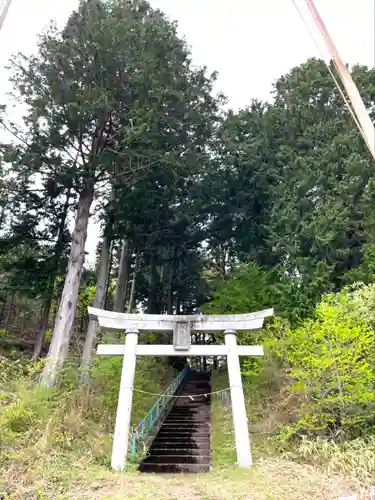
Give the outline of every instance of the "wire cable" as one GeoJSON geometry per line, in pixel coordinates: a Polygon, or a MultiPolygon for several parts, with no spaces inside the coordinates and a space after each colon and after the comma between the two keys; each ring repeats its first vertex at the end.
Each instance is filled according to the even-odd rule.
{"type": "MultiPolygon", "coordinates": [[[[213,395],[225,392],[230,390],[232,388],[228,387],[228,388],[212,392],[209,392],[200,394],[182,395],[184,396],[179,395],[177,396],[172,394],[168,394],[162,393],[164,394],[155,393],[142,390],[129,387],[126,387],[126,389],[131,389],[135,392],[156,396],[162,397],[163,396],[171,398],[189,398],[193,400],[195,399],[193,398],[203,397],[201,396],[206,397],[210,395],[213,395]]],[[[234,387],[236,386],[231,386],[234,387]]]]}

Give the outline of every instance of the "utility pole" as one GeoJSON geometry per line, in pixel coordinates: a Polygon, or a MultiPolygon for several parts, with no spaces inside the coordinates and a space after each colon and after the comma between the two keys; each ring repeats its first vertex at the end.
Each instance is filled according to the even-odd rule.
{"type": "Polygon", "coordinates": [[[11,4],[12,2],[12,0],[4,0],[0,6],[0,32],[2,28],[7,15],[11,4]]]}
{"type": "Polygon", "coordinates": [[[357,119],[363,137],[374,159],[375,159],[375,130],[374,125],[366,108],[356,85],[348,69],[343,62],[333,41],[317,9],[313,0],[306,0],[307,4],[317,26],[325,42],[327,48],[331,56],[342,83],[344,87],[352,105],[354,113],[357,119]]]}

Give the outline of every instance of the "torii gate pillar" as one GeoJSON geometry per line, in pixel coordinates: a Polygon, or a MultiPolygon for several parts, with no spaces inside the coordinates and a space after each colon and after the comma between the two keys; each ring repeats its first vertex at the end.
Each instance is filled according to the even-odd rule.
{"type": "Polygon", "coordinates": [[[242,467],[252,466],[252,459],[249,436],[248,429],[248,421],[246,411],[243,389],[239,358],[237,349],[236,330],[227,330],[224,332],[225,342],[227,349],[227,365],[232,407],[232,415],[235,438],[237,455],[237,463],[242,467]]]}
{"type": "Polygon", "coordinates": [[[139,330],[135,328],[125,330],[125,346],[122,369],[120,383],[116,420],[112,451],[112,458],[111,462],[112,468],[118,471],[123,470],[126,460],[126,455],[128,446],[129,434],[131,423],[131,415],[133,395],[133,388],[136,364],[136,352],[138,341],[139,330]]]}

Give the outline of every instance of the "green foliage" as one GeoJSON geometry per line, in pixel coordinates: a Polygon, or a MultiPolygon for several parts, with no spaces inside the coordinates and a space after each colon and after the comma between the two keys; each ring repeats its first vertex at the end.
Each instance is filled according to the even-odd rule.
{"type": "Polygon", "coordinates": [[[77,307],[77,311],[81,316],[86,314],[87,312],[87,308],[92,304],[95,293],[96,287],[93,285],[82,286],[78,296],[77,307]]]}
{"type": "Polygon", "coordinates": [[[255,263],[249,263],[249,264],[241,266],[234,272],[232,277],[227,280],[220,280],[213,284],[214,288],[212,299],[202,307],[202,311],[213,314],[245,313],[267,307],[269,307],[272,302],[271,277],[269,273],[263,270],[255,263]]]}
{"type": "Polygon", "coordinates": [[[0,356],[0,384],[13,383],[19,379],[22,380],[26,377],[32,377],[39,371],[41,366],[43,365],[43,361],[39,361],[36,363],[30,364],[28,359],[25,357],[20,357],[18,352],[16,357],[14,359],[11,357],[0,356]]]}
{"type": "MultiPolygon", "coordinates": [[[[281,455],[282,459],[290,461],[295,464],[308,463],[322,468],[330,474],[342,473],[347,477],[354,477],[358,480],[367,483],[373,478],[373,467],[375,452],[375,438],[370,436],[366,439],[358,438],[339,443],[322,437],[313,437],[303,436],[301,440],[295,441],[295,429],[293,425],[283,425],[278,433],[276,428],[269,427],[269,419],[281,425],[280,419],[285,418],[288,408],[284,408],[280,399],[276,408],[264,407],[264,396],[267,392],[265,387],[260,388],[256,386],[256,380],[246,378],[244,382],[246,406],[248,411],[249,429],[252,441],[252,450],[256,463],[261,463],[262,459],[272,457],[272,463],[278,462],[277,455],[281,455]],[[258,397],[255,391],[260,393],[258,397]]],[[[214,397],[212,403],[212,432],[213,466],[224,470],[235,463],[236,459],[235,442],[230,405],[225,405],[219,398],[214,397]]],[[[213,390],[228,388],[228,379],[225,372],[214,372],[212,378],[213,390]]],[[[275,392],[275,387],[271,389],[275,392]]]]}
{"type": "MultiPolygon", "coordinates": [[[[262,360],[243,359],[241,363],[248,402],[253,403],[259,391],[276,397],[269,405],[284,417],[278,421],[279,446],[292,446],[300,457],[341,457],[342,445],[314,437],[323,435],[337,441],[351,439],[344,452],[369,457],[361,439],[373,432],[373,330],[375,323],[375,273],[373,164],[322,61],[310,60],[278,79],[273,103],[252,102],[248,108],[221,116],[222,96],[212,96],[216,74],[207,76],[204,69],[193,68],[186,43],[177,37],[177,26],[144,1],[109,1],[81,2],[61,33],[53,26],[41,36],[37,55],[28,58],[18,54],[12,61],[12,80],[19,98],[27,107],[23,133],[10,126],[21,139],[17,144],[0,146],[0,266],[2,303],[15,291],[32,298],[47,300],[46,311],[64,280],[69,239],[66,224],[79,195],[94,193],[105,226],[104,233],[114,249],[124,237],[130,246],[127,294],[134,274],[135,255],[140,256],[134,302],[152,313],[192,313],[207,299],[207,282],[214,280],[212,298],[200,309],[207,313],[245,313],[273,306],[277,315],[261,333],[242,334],[241,342],[262,340],[267,354],[262,360]],[[322,292],[339,291],[345,283],[352,287],[320,299],[322,292]],[[35,182],[43,186],[35,193],[35,182]]],[[[51,457],[56,477],[62,469],[68,482],[72,460],[79,461],[81,468],[107,464],[122,362],[120,358],[96,360],[90,370],[91,383],[88,393],[77,387],[74,368],[64,370],[55,391],[40,391],[33,382],[40,367],[0,357],[1,465],[21,481],[29,469],[42,475],[51,457]]],[[[165,387],[174,373],[161,362],[139,359],[134,387],[154,393],[165,387]]],[[[234,459],[230,414],[214,403],[214,447],[223,451],[214,461],[223,465],[234,459]]],[[[368,106],[374,111],[375,70],[358,67],[352,71],[368,106]]],[[[80,288],[77,310],[83,321],[95,292],[93,271],[80,288]]],[[[155,398],[135,392],[133,419],[136,423],[152,404],[155,398]]],[[[117,270],[115,255],[107,293],[107,307],[111,303],[117,270]]],[[[7,343],[6,330],[0,332],[0,343],[7,343]]],[[[77,227],[84,227],[87,220],[77,220],[77,227]]],[[[63,489],[61,479],[50,481],[63,489]]],[[[84,247],[85,229],[79,239],[84,247]]]]}
{"type": "Polygon", "coordinates": [[[21,376],[23,376],[24,372],[23,368],[20,362],[16,362],[12,363],[6,358],[0,355],[0,382],[1,384],[7,381],[12,379],[16,379],[21,376]]]}
{"type": "Polygon", "coordinates": [[[291,435],[322,435],[340,441],[366,435],[374,430],[373,412],[375,407],[375,398],[373,390],[375,355],[373,347],[374,335],[370,320],[373,316],[373,285],[366,287],[362,286],[352,291],[346,289],[339,293],[326,295],[316,308],[314,317],[306,319],[296,328],[287,327],[274,337],[275,330],[270,329],[271,338],[266,346],[279,358],[279,369],[286,373],[290,381],[284,392],[297,396],[297,415],[291,435]]]}
{"type": "MultiPolygon", "coordinates": [[[[91,378],[91,384],[95,384],[96,398],[101,407],[106,408],[114,414],[117,407],[118,391],[123,361],[121,357],[109,357],[101,359],[96,359],[90,370],[91,378]]],[[[137,361],[137,367],[134,384],[135,389],[147,392],[155,393],[159,392],[155,385],[156,380],[159,387],[166,387],[171,379],[175,376],[175,372],[171,366],[166,365],[163,359],[157,357],[149,359],[140,357],[137,361]]],[[[133,424],[137,424],[144,414],[148,412],[155,400],[155,396],[147,394],[142,394],[135,391],[134,396],[135,405],[132,414],[132,420],[133,424]]]]}
{"type": "MultiPolygon", "coordinates": [[[[366,243],[372,243],[374,236],[373,214],[374,210],[374,200],[370,194],[373,190],[373,162],[327,70],[323,61],[313,59],[295,68],[276,83],[275,102],[270,115],[270,123],[276,134],[283,134],[276,156],[278,165],[275,172],[279,179],[273,191],[273,202],[269,227],[270,242],[277,253],[283,257],[292,270],[297,269],[301,276],[308,280],[311,273],[320,262],[324,262],[329,272],[325,277],[325,288],[337,291],[347,282],[347,273],[362,265],[361,247],[366,243]]],[[[353,76],[369,109],[373,109],[373,101],[375,70],[364,67],[353,69],[353,76]]]]}
{"type": "Polygon", "coordinates": [[[292,368],[291,375],[297,383],[291,389],[304,395],[301,405],[301,417],[298,424],[299,429],[330,432],[337,438],[342,433],[352,437],[367,431],[371,424],[372,416],[375,405],[375,398],[373,387],[375,359],[374,346],[374,334],[369,322],[358,314],[358,302],[346,292],[328,296],[316,307],[316,318],[307,320],[290,334],[287,344],[289,351],[288,358],[292,368]]]}
{"type": "Polygon", "coordinates": [[[350,270],[345,277],[345,281],[348,283],[359,282],[363,282],[368,284],[374,281],[375,277],[375,244],[367,243],[362,246],[360,250],[361,258],[361,264],[356,268],[350,270]]]}
{"type": "MultiPolygon", "coordinates": [[[[236,463],[236,452],[234,442],[234,435],[231,410],[230,405],[224,405],[217,395],[212,395],[212,420],[211,424],[212,428],[212,435],[211,435],[213,455],[213,463],[214,467],[223,469],[236,463]]],[[[226,373],[215,371],[212,375],[211,383],[213,391],[223,390],[228,387],[228,378],[226,373]]]]}
{"type": "Polygon", "coordinates": [[[348,289],[351,295],[358,305],[357,314],[366,318],[370,322],[373,327],[375,326],[375,283],[372,283],[365,286],[361,283],[356,283],[349,287],[348,289]]]}
{"type": "Polygon", "coordinates": [[[314,288],[312,284],[306,285],[299,277],[288,275],[284,269],[277,267],[269,269],[263,268],[254,262],[238,266],[227,280],[218,280],[213,283],[213,291],[211,300],[200,309],[209,314],[234,314],[246,313],[268,308],[274,308],[276,314],[290,319],[290,321],[295,322],[310,313],[314,306],[314,299],[318,293],[319,287],[314,288]]]}

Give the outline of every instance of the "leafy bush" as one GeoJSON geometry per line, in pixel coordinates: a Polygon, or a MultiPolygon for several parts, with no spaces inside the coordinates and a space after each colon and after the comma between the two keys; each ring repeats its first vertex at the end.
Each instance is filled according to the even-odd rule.
{"type": "Polygon", "coordinates": [[[325,435],[337,440],[356,438],[374,430],[374,420],[375,398],[373,382],[375,362],[374,335],[370,320],[373,313],[365,299],[369,294],[365,286],[354,291],[346,289],[339,293],[326,295],[317,306],[314,318],[305,320],[298,328],[286,330],[282,339],[272,341],[273,348],[289,365],[289,374],[294,382],[288,389],[299,396],[300,405],[298,411],[299,417],[295,427],[296,433],[300,435],[325,435]]]}
{"type": "Polygon", "coordinates": [[[347,272],[344,278],[346,283],[351,284],[351,283],[362,282],[368,284],[373,283],[375,278],[375,245],[372,243],[366,243],[362,245],[360,252],[361,256],[361,264],[357,267],[353,268],[347,272]]]}
{"type": "Polygon", "coordinates": [[[24,375],[24,367],[21,361],[19,360],[12,362],[5,357],[0,355],[0,384],[5,382],[9,380],[16,380],[24,375]]]}

